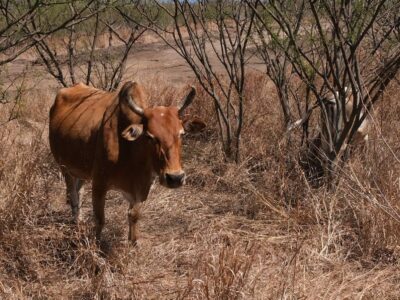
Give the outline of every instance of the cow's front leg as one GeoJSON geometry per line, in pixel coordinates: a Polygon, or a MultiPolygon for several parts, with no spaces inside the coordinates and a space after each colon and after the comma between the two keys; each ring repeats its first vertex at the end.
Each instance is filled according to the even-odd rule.
{"type": "Polygon", "coordinates": [[[137,231],[137,221],[139,220],[140,212],[140,203],[131,201],[129,203],[128,217],[129,227],[128,239],[132,244],[136,244],[137,238],[138,238],[137,231]]]}
{"type": "Polygon", "coordinates": [[[104,186],[94,183],[93,182],[92,191],[92,202],[95,222],[95,226],[96,238],[99,239],[103,228],[105,223],[105,216],[104,212],[105,200],[106,193],[107,191],[104,186]]]}

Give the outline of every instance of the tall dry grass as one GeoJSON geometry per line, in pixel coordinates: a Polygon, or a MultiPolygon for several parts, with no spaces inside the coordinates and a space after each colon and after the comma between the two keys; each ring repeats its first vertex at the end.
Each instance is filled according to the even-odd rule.
{"type": "MultiPolygon", "coordinates": [[[[9,299],[47,298],[68,299],[287,299],[331,299],[358,298],[395,299],[400,297],[398,283],[400,279],[399,256],[400,123],[398,119],[400,106],[394,99],[400,87],[395,85],[389,88],[376,111],[369,149],[363,156],[356,152],[341,171],[342,177],[336,190],[313,189],[308,185],[298,164],[299,142],[287,143],[282,138],[282,120],[275,93],[262,74],[251,73],[246,88],[246,122],[243,130],[242,161],[239,165],[225,163],[220,148],[216,121],[212,115],[212,103],[198,86],[198,96],[189,111],[190,115],[199,117],[207,123],[206,130],[185,137],[183,156],[188,177],[187,185],[179,190],[168,190],[156,185],[142,208],[142,218],[139,225],[141,234],[138,247],[131,247],[126,241],[127,205],[117,193],[109,193],[106,204],[106,225],[101,243],[94,242],[91,222],[90,185],[86,185],[83,203],[83,222],[78,228],[71,223],[70,210],[65,202],[63,181],[50,153],[47,141],[47,111],[56,91],[31,93],[25,99],[18,119],[0,128],[0,298],[9,299]]],[[[186,89],[175,90],[166,83],[153,80],[146,85],[154,102],[174,103],[185,94],[186,89]]]]}

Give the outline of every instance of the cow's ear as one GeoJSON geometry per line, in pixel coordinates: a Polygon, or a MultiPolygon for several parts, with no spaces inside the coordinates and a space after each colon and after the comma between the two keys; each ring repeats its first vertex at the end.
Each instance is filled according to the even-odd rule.
{"type": "Polygon", "coordinates": [[[129,126],[122,132],[122,137],[129,141],[133,141],[137,139],[143,132],[143,125],[141,124],[133,124],[129,126]]]}
{"type": "Polygon", "coordinates": [[[180,116],[182,116],[185,109],[192,103],[194,98],[195,98],[196,92],[196,90],[194,86],[193,87],[192,85],[191,90],[188,95],[184,98],[178,106],[178,112],[180,116]]]}

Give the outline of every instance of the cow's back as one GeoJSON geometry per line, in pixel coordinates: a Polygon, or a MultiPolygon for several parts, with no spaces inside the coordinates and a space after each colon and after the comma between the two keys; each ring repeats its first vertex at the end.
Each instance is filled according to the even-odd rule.
{"type": "Polygon", "coordinates": [[[49,134],[51,150],[57,162],[62,166],[66,167],[69,172],[75,176],[82,178],[90,178],[96,153],[96,149],[98,134],[103,118],[105,112],[116,100],[116,94],[103,91],[89,87],[83,84],[78,84],[72,87],[61,89],[58,93],[50,112],[49,134]]]}

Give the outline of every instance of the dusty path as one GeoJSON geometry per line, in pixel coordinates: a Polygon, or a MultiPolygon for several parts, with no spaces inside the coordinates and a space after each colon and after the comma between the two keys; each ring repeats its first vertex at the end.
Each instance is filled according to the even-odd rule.
{"type": "MultiPolygon", "coordinates": [[[[195,78],[194,73],[184,59],[174,50],[161,42],[156,42],[149,44],[140,44],[136,45],[128,59],[128,66],[127,77],[143,76],[144,77],[160,77],[166,81],[171,83],[177,86],[187,84],[187,82],[195,78]]],[[[249,61],[249,70],[257,70],[262,71],[265,69],[262,63],[254,56],[249,61]]],[[[210,51],[210,60],[216,71],[221,73],[224,72],[223,66],[219,62],[216,56],[210,51]]]]}
{"type": "MultiPolygon", "coordinates": [[[[141,82],[154,79],[163,80],[179,87],[186,84],[196,77],[184,59],[174,50],[159,40],[155,41],[135,44],[128,58],[127,69],[123,80],[136,80],[141,82]]],[[[44,65],[35,63],[34,55],[32,54],[26,54],[20,58],[8,64],[6,76],[3,75],[4,79],[7,78],[12,81],[19,77],[27,70],[27,74],[33,89],[42,89],[55,88],[59,86],[58,82],[46,72],[44,65]]],[[[249,59],[249,70],[255,69],[261,71],[265,69],[263,64],[254,56],[249,59]]],[[[215,55],[210,51],[210,59],[217,72],[221,73],[224,71],[222,66],[218,61],[215,55]]]]}
{"type": "Polygon", "coordinates": [[[158,77],[175,85],[185,84],[187,81],[195,78],[194,74],[190,68],[182,58],[171,48],[159,42],[149,44],[138,44],[133,50],[128,58],[127,67],[126,78],[144,77],[145,78],[158,77]]]}

